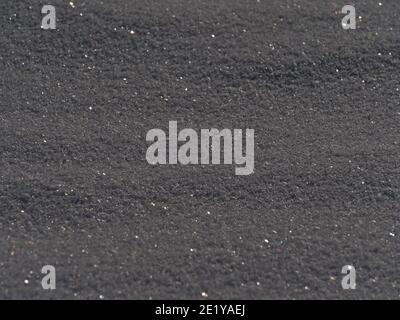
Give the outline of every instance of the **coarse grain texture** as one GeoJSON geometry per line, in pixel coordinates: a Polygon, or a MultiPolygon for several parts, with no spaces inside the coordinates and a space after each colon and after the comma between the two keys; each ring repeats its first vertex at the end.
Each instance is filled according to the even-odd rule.
{"type": "Polygon", "coordinates": [[[357,11],[357,30],[344,31],[341,26],[343,1],[289,0],[124,0],[102,1],[96,0],[48,1],[57,8],[57,30],[40,30],[42,0],[1,0],[0,7],[0,299],[206,299],[347,299],[398,299],[400,295],[400,149],[400,69],[400,2],[396,0],[353,1],[357,11]],[[169,120],[178,120],[178,128],[255,128],[255,174],[235,177],[233,166],[150,166],[146,160],[146,132],[153,128],[167,128],[169,120]],[[57,267],[57,289],[51,292],[41,289],[41,267],[48,264],[57,267]],[[341,268],[351,263],[357,270],[357,290],[341,289],[341,268]]]}

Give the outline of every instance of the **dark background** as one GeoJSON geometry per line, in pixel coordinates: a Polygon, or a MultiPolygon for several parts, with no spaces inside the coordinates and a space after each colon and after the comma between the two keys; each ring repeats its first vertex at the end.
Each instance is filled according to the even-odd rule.
{"type": "Polygon", "coordinates": [[[399,62],[400,2],[396,0],[355,1],[358,19],[357,30],[343,31],[341,9],[348,1],[284,0],[191,0],[127,1],[74,0],[74,9],[65,0],[39,1],[1,0],[0,11],[0,299],[33,298],[201,299],[204,291],[210,299],[399,298],[400,154],[399,62]],[[167,127],[170,120],[178,120],[178,128],[255,128],[255,173],[249,176],[234,176],[234,166],[150,166],[145,159],[147,130],[167,127]],[[42,31],[41,8],[46,4],[57,6],[58,30],[42,31]],[[48,263],[57,269],[57,291],[42,290],[40,269],[48,263]],[[352,263],[357,271],[357,290],[344,291],[341,287],[341,268],[352,263]]]}

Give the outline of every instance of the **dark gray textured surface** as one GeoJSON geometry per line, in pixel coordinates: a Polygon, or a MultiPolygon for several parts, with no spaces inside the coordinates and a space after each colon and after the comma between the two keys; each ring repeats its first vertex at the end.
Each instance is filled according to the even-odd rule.
{"type": "Polygon", "coordinates": [[[399,66],[400,1],[356,1],[357,15],[362,17],[356,31],[343,31],[340,25],[342,1],[280,0],[241,1],[235,0],[201,1],[127,1],[76,0],[74,9],[65,1],[53,0],[58,16],[58,31],[41,31],[40,26],[42,2],[2,0],[0,7],[0,298],[132,298],[140,299],[201,298],[204,291],[210,299],[399,298],[400,277],[399,228],[400,150],[399,66]],[[151,167],[145,160],[147,130],[154,128],[167,128],[169,120],[177,120],[179,128],[254,128],[256,132],[256,166],[254,175],[241,177],[234,175],[232,166],[177,166],[151,167]],[[57,291],[42,291],[40,268],[50,263],[57,268],[57,291]],[[351,292],[341,290],[341,267],[352,263],[357,269],[357,289],[351,292]]]}

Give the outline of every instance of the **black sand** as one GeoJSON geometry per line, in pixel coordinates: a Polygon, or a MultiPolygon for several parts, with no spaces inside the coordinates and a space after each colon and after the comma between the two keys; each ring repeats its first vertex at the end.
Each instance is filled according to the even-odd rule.
{"type": "Polygon", "coordinates": [[[399,298],[400,290],[400,165],[400,73],[400,2],[396,0],[356,1],[358,30],[344,31],[341,27],[343,1],[281,0],[251,0],[181,1],[75,0],[73,9],[66,1],[50,0],[57,9],[57,31],[40,30],[42,1],[2,0],[0,8],[0,298],[159,299],[203,299],[202,292],[210,299],[300,299],[399,298]],[[177,120],[180,128],[254,128],[256,133],[255,174],[235,177],[233,166],[150,166],[146,161],[146,132],[153,128],[167,128],[169,120],[177,120]],[[57,268],[57,289],[51,292],[42,290],[40,269],[48,263],[57,268]],[[352,263],[357,271],[357,290],[341,289],[341,268],[352,263]]]}

